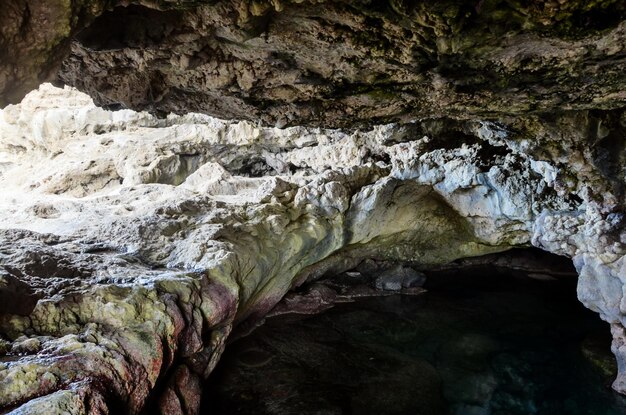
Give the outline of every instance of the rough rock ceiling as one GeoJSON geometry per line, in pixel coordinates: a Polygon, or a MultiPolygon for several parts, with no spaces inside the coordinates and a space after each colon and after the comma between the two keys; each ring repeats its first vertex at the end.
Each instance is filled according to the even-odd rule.
{"type": "Polygon", "coordinates": [[[353,126],[442,116],[494,118],[562,109],[611,109],[625,105],[626,61],[626,3],[620,0],[588,1],[451,0],[432,2],[404,1],[258,1],[240,0],[177,2],[163,1],[121,2],[61,2],[10,0],[8,10],[0,19],[0,103],[14,102],[44,79],[55,79],[91,94],[97,104],[151,111],[160,114],[198,112],[225,118],[260,120],[271,125],[353,126]]]}

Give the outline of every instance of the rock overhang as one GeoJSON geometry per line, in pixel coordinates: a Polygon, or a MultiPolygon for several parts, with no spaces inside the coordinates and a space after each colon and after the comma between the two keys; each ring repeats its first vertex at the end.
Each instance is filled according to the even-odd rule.
{"type": "Polygon", "coordinates": [[[54,5],[25,7],[20,1],[16,0],[9,19],[22,21],[22,26],[8,25],[3,29],[4,73],[1,98],[4,103],[16,100],[43,79],[54,79],[89,93],[99,105],[145,110],[160,114],[198,112],[225,118],[259,120],[268,125],[299,125],[350,127],[446,116],[461,118],[499,119],[526,114],[567,110],[612,109],[625,106],[623,65],[626,60],[626,6],[620,1],[522,2],[511,0],[421,2],[403,1],[266,1],[226,0],[214,2],[80,2],[62,11],[66,22],[60,28],[36,27],[37,19],[62,21],[54,5]],[[37,60],[29,59],[33,53],[41,57],[37,60]],[[40,30],[52,32],[42,37],[40,30]]]}
{"type": "MultiPolygon", "coordinates": [[[[243,330],[259,322],[292,289],[327,273],[346,271],[371,257],[426,268],[459,259],[531,245],[573,259],[580,273],[579,298],[611,323],[619,345],[623,317],[617,306],[620,268],[624,256],[617,173],[622,149],[606,136],[620,136],[620,112],[566,112],[547,117],[529,115],[512,123],[446,119],[431,119],[353,131],[297,127],[283,129],[258,126],[249,122],[224,121],[197,114],[159,118],[144,112],[103,110],[72,88],[61,90],[45,85],[18,105],[0,110],[0,149],[4,162],[0,179],[5,230],[0,231],[1,280],[6,293],[23,307],[10,304],[0,323],[7,350],[29,350],[29,354],[0,367],[1,404],[29,414],[71,406],[80,413],[91,407],[102,411],[121,406],[136,414],[150,405],[168,413],[174,405],[194,414],[198,407],[202,381],[213,369],[233,328],[243,330]],[[598,154],[609,155],[615,168],[598,167],[598,154]],[[254,169],[243,162],[255,157],[254,169]]],[[[621,390],[621,373],[615,388],[621,390]]]]}

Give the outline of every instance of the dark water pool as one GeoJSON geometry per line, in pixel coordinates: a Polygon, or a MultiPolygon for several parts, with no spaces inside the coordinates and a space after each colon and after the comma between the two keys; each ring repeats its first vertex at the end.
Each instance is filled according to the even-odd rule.
{"type": "Polygon", "coordinates": [[[493,414],[574,414],[605,415],[626,414],[626,399],[609,389],[615,367],[610,350],[609,326],[578,303],[575,294],[575,281],[538,281],[507,274],[492,272],[467,275],[442,275],[429,279],[429,292],[418,297],[402,296],[372,298],[338,306],[320,315],[276,317],[250,335],[232,344],[209,382],[202,409],[204,414],[493,414]]]}

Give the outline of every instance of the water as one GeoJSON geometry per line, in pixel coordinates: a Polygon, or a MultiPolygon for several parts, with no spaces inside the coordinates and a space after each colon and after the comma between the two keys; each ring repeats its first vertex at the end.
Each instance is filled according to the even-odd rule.
{"type": "Polygon", "coordinates": [[[429,292],[417,297],[399,296],[372,298],[340,305],[320,315],[275,317],[250,335],[230,345],[208,384],[202,411],[206,414],[489,414],[495,415],[540,414],[604,415],[626,414],[626,399],[609,389],[616,366],[610,352],[609,326],[577,302],[575,295],[575,281],[538,281],[492,271],[488,273],[440,275],[429,280],[429,292]]]}

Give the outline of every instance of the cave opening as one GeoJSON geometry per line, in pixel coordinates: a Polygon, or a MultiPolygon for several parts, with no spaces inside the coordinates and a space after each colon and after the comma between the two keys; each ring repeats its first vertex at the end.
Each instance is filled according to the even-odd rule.
{"type": "MultiPolygon", "coordinates": [[[[445,267],[426,271],[425,292],[418,295],[375,295],[354,299],[317,314],[284,314],[268,318],[264,324],[250,334],[231,343],[206,385],[201,413],[276,414],[309,413],[346,414],[622,414],[626,409],[626,399],[612,391],[610,386],[616,371],[608,325],[579,302],[576,296],[577,275],[570,259],[532,249],[520,249],[505,253],[464,260],[445,267]]],[[[350,276],[333,275],[328,285],[333,287],[350,276]]]]}

